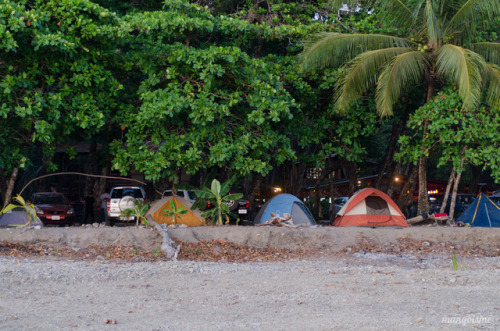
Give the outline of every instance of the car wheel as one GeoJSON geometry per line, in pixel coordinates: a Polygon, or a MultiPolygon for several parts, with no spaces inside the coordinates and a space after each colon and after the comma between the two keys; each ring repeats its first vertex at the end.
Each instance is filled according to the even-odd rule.
{"type": "Polygon", "coordinates": [[[236,209],[238,205],[236,200],[231,200],[223,202],[228,206],[229,210],[232,211],[236,210],[236,209]]]}
{"type": "Polygon", "coordinates": [[[108,226],[114,226],[114,222],[110,217],[106,216],[105,219],[105,224],[108,226]]]}

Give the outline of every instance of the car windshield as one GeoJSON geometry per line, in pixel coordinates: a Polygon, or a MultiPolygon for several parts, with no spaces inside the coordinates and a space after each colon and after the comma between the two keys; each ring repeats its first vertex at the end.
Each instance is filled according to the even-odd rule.
{"type": "Polygon", "coordinates": [[[163,197],[168,197],[172,196],[172,191],[166,191],[163,193],[163,197]]]}
{"type": "Polygon", "coordinates": [[[114,189],[111,195],[112,200],[113,199],[120,198],[127,196],[131,196],[135,198],[143,198],[142,193],[140,189],[126,188],[121,188],[119,189],[114,189]]]}
{"type": "Polygon", "coordinates": [[[475,198],[472,196],[459,196],[456,198],[458,198],[461,204],[468,204],[472,203],[475,198]]]}
{"type": "Polygon", "coordinates": [[[64,196],[60,195],[35,195],[33,203],[36,204],[67,204],[67,202],[64,196]]]}
{"type": "Polygon", "coordinates": [[[334,204],[341,204],[345,203],[345,198],[338,198],[334,199],[334,204]]]}

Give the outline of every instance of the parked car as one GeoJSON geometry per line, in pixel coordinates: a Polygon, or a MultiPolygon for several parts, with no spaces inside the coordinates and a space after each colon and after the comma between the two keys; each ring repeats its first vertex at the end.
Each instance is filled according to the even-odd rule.
{"type": "Polygon", "coordinates": [[[37,216],[45,225],[49,224],[62,225],[74,225],[75,221],[75,213],[73,208],[63,194],[51,192],[40,192],[33,194],[30,201],[34,206],[37,216]]]}
{"type": "MultiPolygon", "coordinates": [[[[194,190],[177,190],[177,195],[185,199],[191,203],[193,204],[196,200],[197,198],[194,190]]],[[[172,190],[165,190],[162,195],[162,198],[164,198],[172,196],[172,190]]]]}
{"type": "MultiPolygon", "coordinates": [[[[458,193],[456,198],[456,202],[454,212],[454,218],[458,218],[469,206],[475,199],[475,195],[466,193],[458,193]]],[[[429,195],[430,213],[434,213],[439,212],[443,201],[444,195],[429,195]]],[[[450,215],[450,208],[452,195],[450,194],[448,198],[447,204],[444,213],[450,215]]]]}
{"type": "Polygon", "coordinates": [[[332,213],[333,209],[333,205],[335,207],[335,213],[334,217],[335,217],[342,207],[349,199],[349,197],[338,197],[336,198],[335,198],[332,205],[330,205],[329,213],[332,213]]]}
{"type": "Polygon", "coordinates": [[[127,217],[123,216],[123,212],[127,209],[134,209],[137,201],[138,200],[144,201],[146,199],[146,195],[145,191],[142,187],[136,186],[118,186],[112,188],[110,193],[110,197],[107,201],[106,213],[105,217],[106,217],[105,221],[107,225],[112,226],[118,221],[132,221],[135,222],[135,218],[136,217],[132,216],[127,220],[127,217]]]}
{"type": "MultiPolygon", "coordinates": [[[[243,195],[242,199],[226,201],[225,202],[233,216],[230,221],[230,222],[235,224],[236,220],[235,215],[241,223],[239,224],[253,224],[251,219],[251,215],[250,202],[248,199],[248,195],[246,195],[245,191],[242,186],[237,186],[229,192],[229,194],[242,193],[243,195]]],[[[207,200],[206,205],[207,209],[213,208],[213,203],[209,200],[207,200]]]]}

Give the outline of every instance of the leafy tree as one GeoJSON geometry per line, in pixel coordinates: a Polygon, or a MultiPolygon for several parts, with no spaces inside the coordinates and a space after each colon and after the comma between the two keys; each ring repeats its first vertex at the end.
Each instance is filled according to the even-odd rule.
{"type": "MultiPolygon", "coordinates": [[[[498,152],[500,148],[500,136],[497,131],[500,126],[500,113],[498,109],[493,109],[482,106],[478,107],[474,112],[468,111],[462,107],[462,102],[457,92],[447,88],[436,97],[418,109],[410,116],[409,125],[413,131],[413,135],[406,135],[401,137],[401,153],[397,156],[415,161],[420,157],[422,149],[428,152],[435,151],[439,153],[438,167],[451,163],[453,168],[446,192],[448,193],[454,180],[453,192],[450,210],[450,217],[453,217],[454,206],[458,187],[463,172],[468,165],[484,166],[491,169],[492,176],[496,182],[500,182],[500,156],[498,152]],[[422,133],[424,129],[420,124],[428,120],[427,132],[424,137],[422,133]]],[[[443,203],[442,210],[444,211],[448,198],[446,193],[443,203]]]]}
{"type": "MultiPolygon", "coordinates": [[[[352,104],[375,85],[376,109],[381,116],[392,115],[394,105],[404,92],[414,86],[423,85],[425,92],[422,103],[429,102],[433,98],[437,85],[442,82],[455,86],[462,101],[464,109],[471,111],[477,107],[485,90],[488,103],[497,108],[500,104],[500,59],[499,55],[500,43],[475,43],[479,25],[500,14],[500,2],[493,0],[436,0],[417,1],[381,0],[368,2],[377,5],[387,23],[391,23],[407,33],[407,38],[388,35],[324,33],[309,39],[302,54],[302,64],[304,71],[324,66],[336,66],[345,64],[341,78],[337,83],[335,95],[335,108],[340,114],[350,111],[352,104]]],[[[428,205],[426,183],[426,164],[428,155],[426,151],[421,151],[419,162],[419,212],[428,212],[428,205]]],[[[428,122],[424,120],[424,136],[427,132],[428,122]]],[[[337,6],[341,1],[333,1],[337,6]]]]}
{"type": "MultiPolygon", "coordinates": [[[[14,1],[2,0],[0,6],[0,103],[0,119],[2,134],[10,139],[0,139],[0,146],[5,153],[0,154],[0,171],[4,178],[10,176],[10,184],[15,184],[14,176],[28,164],[32,144],[43,150],[48,160],[48,170],[54,170],[56,166],[50,162],[56,145],[69,142],[71,138],[82,136],[86,138],[98,134],[120,106],[119,92],[123,87],[114,77],[112,69],[117,60],[117,46],[120,39],[128,33],[128,29],[115,14],[87,0],[41,1],[14,1]]],[[[4,201],[9,201],[10,197],[6,196],[4,201]]]]}
{"type": "Polygon", "coordinates": [[[210,167],[225,167],[237,174],[246,175],[252,172],[267,174],[274,164],[279,164],[293,156],[288,138],[277,128],[281,120],[293,117],[292,111],[296,106],[294,101],[286,91],[273,65],[251,57],[239,48],[232,46],[219,46],[210,42],[210,38],[227,33],[232,34],[238,27],[244,29],[248,27],[248,22],[233,23],[215,19],[206,9],[180,1],[172,1],[160,12],[149,12],[129,17],[129,21],[137,36],[130,41],[130,54],[136,66],[142,71],[144,78],[139,88],[140,107],[123,113],[124,141],[116,141],[113,146],[115,157],[114,166],[124,173],[134,168],[145,173],[147,179],[156,181],[163,177],[175,179],[180,168],[191,174],[210,167]]]}

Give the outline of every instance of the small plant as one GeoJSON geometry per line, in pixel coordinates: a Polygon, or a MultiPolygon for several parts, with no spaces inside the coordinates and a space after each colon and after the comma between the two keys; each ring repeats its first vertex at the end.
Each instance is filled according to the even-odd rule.
{"type": "Polygon", "coordinates": [[[156,246],[152,252],[153,257],[157,258],[161,257],[163,253],[160,246],[156,246]]]}
{"type": "Polygon", "coordinates": [[[144,215],[147,211],[149,207],[149,205],[145,202],[141,200],[137,200],[134,209],[126,208],[120,215],[121,217],[125,217],[127,223],[129,222],[131,215],[132,217],[133,215],[136,220],[136,227],[138,226],[140,222],[146,226],[150,226],[147,220],[144,216],[144,215]]]}
{"type": "Polygon", "coordinates": [[[223,217],[224,215],[226,220],[225,224],[229,223],[229,217],[230,213],[229,208],[225,202],[227,201],[240,199],[244,196],[240,193],[234,194],[229,194],[230,186],[234,181],[230,180],[227,181],[221,185],[217,179],[213,179],[210,190],[208,187],[203,187],[202,190],[196,190],[195,192],[198,197],[204,199],[209,199],[214,202],[214,208],[205,211],[202,215],[202,217],[210,217],[213,223],[220,225],[224,224],[223,223],[223,217]]]}
{"type": "Polygon", "coordinates": [[[170,217],[172,217],[172,223],[176,226],[178,221],[182,220],[182,216],[181,215],[188,213],[187,209],[185,209],[184,205],[179,206],[181,207],[176,207],[173,197],[170,201],[170,206],[171,210],[167,209],[163,209],[165,213],[164,215],[170,217]]]}
{"type": "Polygon", "coordinates": [[[456,251],[454,251],[452,257],[451,257],[454,270],[457,271],[460,266],[461,271],[465,271],[465,267],[464,265],[460,265],[458,262],[456,251]]]}
{"type": "Polygon", "coordinates": [[[17,196],[13,198],[19,205],[11,204],[8,205],[1,210],[0,211],[0,215],[4,213],[6,213],[18,207],[22,207],[28,215],[28,219],[27,223],[23,224],[13,224],[9,226],[30,226],[32,222],[36,224],[37,220],[35,208],[33,204],[27,202],[19,195],[17,195],[17,196]]]}

